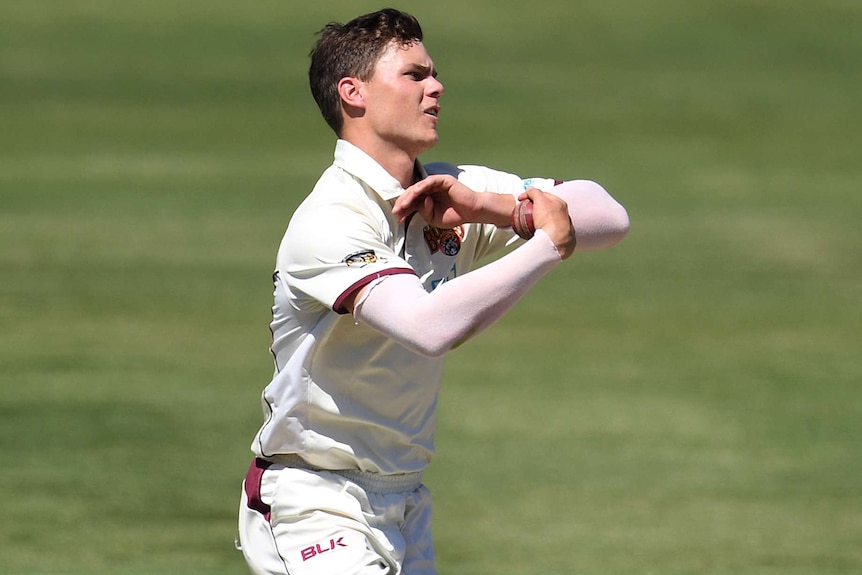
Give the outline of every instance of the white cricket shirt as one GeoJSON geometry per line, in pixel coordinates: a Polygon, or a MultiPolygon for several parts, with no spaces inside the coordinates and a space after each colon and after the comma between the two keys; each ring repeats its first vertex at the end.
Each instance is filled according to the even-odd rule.
{"type": "MultiPolygon", "coordinates": [[[[391,213],[393,201],[404,191],[398,182],[368,155],[345,140],[337,141],[334,161],[293,215],[281,243],[275,267],[271,350],[275,360],[275,375],[261,396],[265,419],[251,447],[258,457],[275,458],[281,454],[297,454],[311,465],[325,469],[354,469],[385,474],[420,472],[431,459],[434,447],[435,420],[443,359],[426,357],[411,351],[366,325],[358,325],[342,306],[346,297],[376,278],[390,274],[415,273],[430,293],[438,284],[468,272],[483,257],[520,240],[510,229],[470,223],[449,231],[432,228],[417,215],[402,224],[391,213]]],[[[528,186],[549,190],[555,181],[546,179],[523,180],[517,176],[482,167],[436,164],[416,165],[422,174],[451,173],[473,190],[518,195],[528,186]]]]}

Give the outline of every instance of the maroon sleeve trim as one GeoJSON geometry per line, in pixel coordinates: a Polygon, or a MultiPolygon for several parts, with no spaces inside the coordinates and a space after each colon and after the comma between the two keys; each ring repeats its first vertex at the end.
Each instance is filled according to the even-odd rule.
{"type": "Polygon", "coordinates": [[[335,301],[333,305],[333,311],[339,314],[346,314],[350,312],[344,306],[345,301],[360,289],[376,279],[390,275],[409,274],[415,275],[414,269],[408,268],[388,268],[364,277],[347,288],[335,301]]]}

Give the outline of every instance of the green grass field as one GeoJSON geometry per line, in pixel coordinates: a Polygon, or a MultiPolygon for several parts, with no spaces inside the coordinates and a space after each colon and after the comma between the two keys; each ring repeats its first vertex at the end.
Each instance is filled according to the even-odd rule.
{"type": "MultiPolygon", "coordinates": [[[[628,207],[633,225],[627,240],[609,252],[584,255],[556,270],[500,323],[450,356],[441,402],[437,457],[426,476],[436,500],[435,534],[441,575],[625,574],[796,575],[862,574],[862,130],[862,4],[846,0],[813,2],[768,0],[529,2],[397,2],[420,18],[445,87],[440,145],[423,159],[485,164],[522,174],[597,179],[628,207]]],[[[240,574],[248,571],[233,544],[238,491],[260,417],[259,394],[271,374],[268,330],[271,262],[290,213],[331,160],[333,140],[309,96],[305,74],[314,32],[324,24],[384,6],[370,2],[206,1],[8,0],[0,4],[0,572],[11,575],[240,574]]]]}

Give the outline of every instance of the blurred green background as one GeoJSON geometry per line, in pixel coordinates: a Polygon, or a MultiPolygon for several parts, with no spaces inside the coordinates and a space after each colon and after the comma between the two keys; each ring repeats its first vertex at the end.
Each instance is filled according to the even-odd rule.
{"type": "MultiPolygon", "coordinates": [[[[862,572],[862,231],[862,134],[862,3],[851,1],[712,0],[477,1],[395,2],[420,18],[444,86],[440,144],[422,159],[486,164],[523,175],[597,179],[629,209],[633,227],[627,239],[611,251],[580,256],[553,272],[497,325],[450,356],[441,403],[437,457],[426,476],[436,500],[435,534],[441,574],[849,574],[862,572]]],[[[293,209],[331,160],[333,141],[306,88],[307,54],[321,26],[384,6],[370,2],[5,0],[0,6],[0,567],[4,574],[222,574],[247,572],[233,544],[239,485],[251,456],[248,447],[260,421],[259,393],[271,374],[268,325],[274,252],[293,209]]]]}

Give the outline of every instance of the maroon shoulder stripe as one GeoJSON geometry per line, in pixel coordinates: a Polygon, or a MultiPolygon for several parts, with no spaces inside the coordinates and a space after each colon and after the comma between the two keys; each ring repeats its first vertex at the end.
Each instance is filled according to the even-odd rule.
{"type": "Polygon", "coordinates": [[[345,301],[363,287],[375,280],[379,278],[391,275],[408,274],[415,274],[414,270],[410,268],[388,268],[364,277],[353,284],[342,293],[336,300],[333,305],[333,311],[339,314],[347,314],[348,310],[344,306],[345,301]]]}

